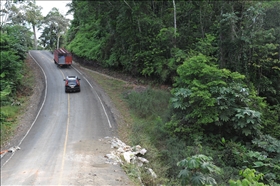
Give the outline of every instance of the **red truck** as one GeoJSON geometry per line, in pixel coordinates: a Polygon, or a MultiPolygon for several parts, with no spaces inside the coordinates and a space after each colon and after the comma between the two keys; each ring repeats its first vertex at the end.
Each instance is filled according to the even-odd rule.
{"type": "Polygon", "coordinates": [[[72,62],[72,54],[70,52],[63,48],[59,48],[59,49],[54,50],[54,63],[61,67],[66,66],[71,66],[72,62]]]}

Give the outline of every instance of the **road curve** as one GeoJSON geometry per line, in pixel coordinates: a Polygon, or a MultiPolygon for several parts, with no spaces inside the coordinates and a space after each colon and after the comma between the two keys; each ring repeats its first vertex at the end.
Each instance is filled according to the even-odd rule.
{"type": "Polygon", "coordinates": [[[89,82],[83,74],[74,67],[66,68],[59,68],[54,64],[52,54],[47,51],[30,51],[30,54],[42,69],[46,77],[46,83],[45,94],[45,99],[41,108],[35,120],[27,134],[23,138],[19,145],[21,149],[12,154],[1,159],[1,185],[125,185],[129,184],[128,179],[121,169],[117,166],[105,163],[104,155],[110,152],[110,145],[99,139],[109,136],[114,136],[112,131],[116,130],[116,126],[110,114],[94,87],[89,82]],[[75,93],[65,93],[63,79],[68,75],[77,75],[81,80],[81,92],[75,93]]]}

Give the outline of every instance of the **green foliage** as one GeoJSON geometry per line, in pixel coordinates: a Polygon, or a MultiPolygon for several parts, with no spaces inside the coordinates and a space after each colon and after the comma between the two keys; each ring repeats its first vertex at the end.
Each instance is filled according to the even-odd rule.
{"type": "Polygon", "coordinates": [[[15,120],[17,112],[18,114],[19,107],[15,106],[5,106],[1,105],[1,109],[0,114],[1,115],[0,120],[0,126],[1,128],[0,133],[1,139],[1,143],[5,140],[9,138],[12,135],[16,120],[15,120]]]}
{"type": "MultiPolygon", "coordinates": [[[[186,147],[199,139],[203,138],[202,147],[205,154],[210,155],[230,172],[219,177],[221,185],[236,176],[236,168],[246,167],[253,168],[264,174],[264,178],[267,183],[278,182],[277,152],[272,150],[278,148],[277,143],[272,143],[274,138],[279,139],[279,110],[280,96],[279,81],[280,75],[279,50],[280,32],[279,21],[280,3],[276,1],[259,2],[251,1],[174,1],[178,8],[174,9],[172,1],[106,1],[72,1],[72,8],[74,18],[67,39],[70,50],[79,57],[84,58],[87,63],[115,69],[128,73],[136,77],[141,76],[152,78],[158,82],[173,84],[171,104],[173,111],[171,119],[162,108],[160,115],[155,109],[153,97],[159,99],[146,92],[142,93],[132,92],[127,98],[134,113],[138,116],[147,119],[152,122],[137,122],[133,128],[136,136],[142,131],[151,137],[144,141],[152,140],[160,150],[161,160],[166,162],[167,170],[170,179],[174,179],[177,170],[173,160],[195,154],[186,147]],[[224,136],[224,143],[216,140],[224,136]],[[273,137],[262,138],[262,133],[273,137]],[[261,159],[266,155],[271,162],[261,159]],[[176,155],[168,150],[176,151],[176,155]],[[175,27],[175,14],[176,12],[176,29],[175,27]]],[[[142,142],[140,136],[136,142],[142,142]]]]}
{"type": "Polygon", "coordinates": [[[266,151],[270,153],[278,153],[276,154],[280,155],[280,140],[274,138],[269,135],[261,135],[260,137],[253,140],[252,142],[260,148],[261,148],[266,151]]]}
{"type": "Polygon", "coordinates": [[[33,45],[33,49],[37,49],[37,41],[36,28],[39,24],[40,22],[43,18],[42,13],[41,14],[42,7],[36,5],[35,2],[29,1],[23,1],[18,4],[11,3],[10,6],[7,6],[8,11],[3,11],[5,15],[5,13],[7,13],[8,21],[11,21],[10,25],[20,25],[27,28],[26,29],[26,30],[30,30],[30,26],[33,33],[33,37],[34,41],[33,45]]]}
{"type": "MultiPolygon", "coordinates": [[[[9,44],[6,45],[6,47],[12,46],[11,50],[15,51],[20,57],[20,60],[24,60],[26,56],[26,52],[33,47],[31,36],[32,36],[32,33],[29,28],[27,28],[23,26],[17,25],[13,25],[15,26],[5,26],[3,31],[5,31],[9,37],[9,44]]],[[[2,38],[2,33],[1,36],[2,38]]],[[[3,47],[2,45],[1,47],[3,47]]]]}
{"type": "Polygon", "coordinates": [[[0,99],[2,104],[0,105],[5,104],[3,103],[5,99],[6,100],[8,96],[11,92],[11,87],[9,85],[6,85],[5,87],[4,85],[4,89],[0,91],[0,99]]]}
{"type": "MultiPolygon", "coordinates": [[[[101,55],[101,48],[103,41],[99,36],[100,32],[97,28],[97,24],[95,25],[91,25],[87,24],[85,27],[78,32],[75,38],[67,47],[67,48],[80,57],[84,57],[90,60],[96,60],[100,59],[101,55]],[[91,31],[91,30],[95,30],[96,31],[91,31]],[[86,45],[83,43],[87,43],[86,45]]],[[[112,64],[107,65],[110,66],[112,66],[112,64]]],[[[105,66],[106,66],[106,64],[102,64],[105,66]]]]}
{"type": "Polygon", "coordinates": [[[200,37],[196,43],[195,42],[194,51],[196,51],[206,56],[210,56],[214,54],[217,50],[218,49],[214,44],[216,40],[216,37],[215,36],[210,34],[206,34],[205,38],[200,39],[200,37]]]}
{"type": "Polygon", "coordinates": [[[278,80],[280,75],[279,70],[278,46],[279,42],[279,28],[278,20],[271,15],[279,15],[279,2],[226,2],[220,1],[216,2],[194,1],[189,2],[179,1],[175,2],[177,9],[174,16],[173,2],[153,1],[149,2],[135,1],[131,2],[105,1],[95,3],[84,1],[74,1],[71,8],[74,13],[74,19],[68,34],[69,47],[75,54],[88,60],[92,63],[98,63],[105,67],[109,67],[124,71],[135,76],[152,77],[159,82],[172,83],[176,74],[177,67],[183,63],[185,57],[180,54],[195,51],[218,59],[214,62],[221,68],[228,69],[233,72],[238,72],[246,75],[246,79],[252,82],[262,97],[266,97],[270,104],[278,104],[280,99],[279,94],[278,80]],[[173,21],[176,15],[176,29],[173,21]]]}
{"type": "MultiPolygon", "coordinates": [[[[0,90],[6,92],[11,92],[11,93],[15,91],[17,84],[18,86],[22,77],[21,71],[22,69],[22,62],[20,59],[21,55],[23,55],[21,49],[20,51],[14,50],[18,48],[19,47],[13,47],[18,44],[16,44],[16,40],[12,37],[8,35],[3,33],[1,36],[0,46],[1,48],[1,56],[0,60],[1,62],[0,71],[1,77],[0,81],[1,85],[1,89],[0,90]]],[[[7,93],[6,96],[8,95],[7,93]]]]}
{"type": "Polygon", "coordinates": [[[23,77],[23,60],[25,59],[28,46],[28,40],[26,40],[26,36],[28,36],[30,32],[26,28],[17,25],[13,26],[9,26],[5,25],[1,30],[0,45],[1,54],[0,63],[1,63],[0,68],[0,89],[1,111],[0,117],[1,133],[1,140],[7,139],[12,132],[15,121],[15,116],[18,111],[18,107],[10,105],[12,104],[17,91],[21,85],[21,81],[23,77]]]}
{"type": "Polygon", "coordinates": [[[264,175],[264,181],[267,183],[272,184],[279,181],[280,167],[279,168],[280,158],[279,160],[280,155],[277,149],[279,149],[279,141],[269,136],[262,136],[261,139],[255,139],[251,142],[258,148],[252,148],[249,146],[245,146],[240,143],[235,142],[231,140],[232,141],[225,141],[222,143],[224,146],[222,158],[224,162],[226,162],[226,166],[239,167],[244,167],[253,168],[260,172],[264,175]]]}
{"type": "Polygon", "coordinates": [[[44,18],[41,22],[40,26],[42,27],[43,26],[44,28],[40,37],[41,43],[45,49],[54,50],[54,49],[64,47],[63,38],[62,36],[64,35],[69,25],[69,20],[64,17],[59,11],[57,8],[52,8],[52,9],[44,18]]]}
{"type": "Polygon", "coordinates": [[[258,181],[263,179],[263,174],[255,174],[256,171],[254,169],[250,169],[248,168],[243,171],[240,171],[240,175],[244,177],[244,179],[235,181],[233,180],[229,180],[230,186],[264,186],[266,185],[258,181]]]}
{"type": "Polygon", "coordinates": [[[134,56],[139,60],[143,61],[144,63],[143,69],[141,73],[142,75],[147,76],[155,75],[159,77],[162,82],[164,82],[168,80],[172,71],[166,64],[167,59],[169,58],[172,52],[170,49],[172,46],[172,39],[174,36],[174,28],[169,27],[171,28],[162,28],[159,32],[159,33],[154,40],[150,40],[151,44],[149,45],[151,45],[147,51],[139,53],[138,53],[134,56]]]}
{"type": "Polygon", "coordinates": [[[261,128],[261,116],[260,112],[249,108],[255,105],[255,109],[261,109],[262,105],[261,98],[257,97],[254,93],[249,90],[243,81],[244,76],[236,72],[231,72],[225,69],[218,69],[216,65],[211,64],[211,59],[201,54],[200,55],[192,57],[185,61],[183,65],[179,66],[177,71],[179,76],[176,80],[175,87],[172,91],[173,98],[171,100],[172,107],[175,109],[176,118],[181,121],[179,127],[177,124],[172,127],[172,122],[171,127],[175,132],[184,131],[185,126],[200,125],[211,125],[211,127],[203,127],[206,129],[213,127],[213,124],[219,128],[220,134],[234,136],[250,136],[258,134],[261,128]]]}
{"type": "Polygon", "coordinates": [[[220,174],[221,172],[220,168],[213,164],[212,162],[212,158],[204,155],[202,154],[198,154],[180,161],[176,164],[180,167],[183,167],[184,169],[180,171],[179,176],[182,185],[190,185],[188,184],[195,185],[217,185],[215,179],[210,175],[215,174],[220,174]]]}

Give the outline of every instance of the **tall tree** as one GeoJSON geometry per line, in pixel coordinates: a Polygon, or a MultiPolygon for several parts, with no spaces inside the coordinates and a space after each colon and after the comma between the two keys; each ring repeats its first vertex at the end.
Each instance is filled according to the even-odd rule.
{"type": "Polygon", "coordinates": [[[28,4],[23,6],[24,9],[26,13],[25,14],[25,18],[28,23],[31,24],[32,30],[33,30],[34,38],[34,49],[38,50],[37,49],[37,41],[36,26],[39,25],[43,18],[42,13],[41,14],[42,7],[38,6],[34,3],[33,2],[29,2],[28,4]]]}
{"type": "Polygon", "coordinates": [[[7,21],[11,21],[13,25],[14,24],[20,24],[27,27],[30,26],[32,29],[33,33],[33,37],[34,41],[33,46],[34,49],[37,49],[37,39],[36,28],[40,23],[43,18],[42,13],[41,14],[42,7],[36,5],[35,2],[31,1],[26,1],[28,2],[22,1],[24,2],[20,2],[17,4],[12,4],[9,9],[9,17],[7,21]]]}
{"type": "Polygon", "coordinates": [[[47,15],[44,19],[42,23],[43,23],[42,26],[44,26],[44,29],[42,34],[40,38],[44,41],[46,45],[48,39],[49,41],[49,48],[54,49],[54,45],[52,44],[56,43],[56,44],[55,48],[59,48],[60,41],[60,37],[64,34],[65,34],[70,24],[69,25],[70,20],[65,17],[61,14],[57,8],[52,8],[52,9],[47,15]],[[53,38],[53,35],[55,35],[55,38],[53,38]]]}

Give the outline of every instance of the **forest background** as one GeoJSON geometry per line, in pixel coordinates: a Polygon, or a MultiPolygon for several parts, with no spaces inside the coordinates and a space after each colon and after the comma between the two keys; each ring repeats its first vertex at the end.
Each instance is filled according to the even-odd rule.
{"type": "MultiPolygon", "coordinates": [[[[132,128],[130,143],[149,145],[151,151],[152,167],[158,174],[157,180],[150,177],[144,169],[139,171],[144,175],[142,182],[146,185],[164,184],[169,185],[185,184],[198,185],[214,184],[221,185],[239,185],[246,182],[255,185],[280,185],[280,83],[280,1],[274,1],[152,1],[87,1],[73,0],[69,6],[74,20],[68,20],[54,8],[45,18],[40,13],[40,7],[30,1],[25,7],[25,13],[21,13],[11,2],[7,12],[0,11],[9,17],[7,22],[1,21],[1,107],[11,103],[21,84],[23,62],[29,49],[42,49],[53,50],[59,46],[64,47],[71,51],[82,65],[105,68],[127,74],[139,79],[141,83],[150,82],[150,87],[164,85],[169,87],[168,91],[150,89],[140,92],[123,93],[124,98],[137,118],[132,128]],[[35,27],[41,28],[42,33],[37,44],[35,27]]],[[[7,114],[1,109],[1,126],[9,123],[7,114]]],[[[131,167],[126,167],[130,175],[134,175],[131,167]]]]}

